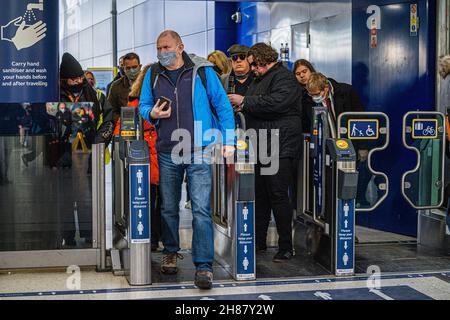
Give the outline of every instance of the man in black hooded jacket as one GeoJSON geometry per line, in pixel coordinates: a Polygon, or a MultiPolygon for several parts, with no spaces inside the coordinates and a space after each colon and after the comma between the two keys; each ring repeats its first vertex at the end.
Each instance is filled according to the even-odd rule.
{"type": "MultiPolygon", "coordinates": [[[[112,117],[112,108],[106,100],[100,98],[84,76],[83,70],[80,64],[73,56],[68,53],[64,53],[60,67],[60,102],[71,102],[75,103],[82,102],[89,102],[93,103],[93,108],[94,120],[96,131],[95,143],[105,143],[105,146],[109,144],[114,130],[114,123],[112,117]]],[[[73,227],[69,227],[63,231],[65,246],[75,246],[75,231],[73,227]]],[[[92,213],[79,209],[78,212],[80,225],[84,224],[91,225],[92,213]]],[[[92,230],[80,230],[80,236],[88,242],[92,239],[92,230]]],[[[88,160],[88,175],[91,170],[91,153],[88,160]]],[[[72,222],[66,224],[67,226],[72,225],[72,222]]],[[[69,222],[73,214],[68,220],[69,222]]]]}
{"type": "Polygon", "coordinates": [[[60,98],[60,102],[92,102],[95,126],[97,129],[95,142],[99,143],[103,142],[108,143],[111,139],[114,128],[114,124],[112,114],[112,109],[109,103],[103,98],[98,96],[96,90],[91,87],[84,75],[83,69],[78,61],[73,56],[68,53],[64,53],[60,68],[60,87],[61,85],[60,98]]]}

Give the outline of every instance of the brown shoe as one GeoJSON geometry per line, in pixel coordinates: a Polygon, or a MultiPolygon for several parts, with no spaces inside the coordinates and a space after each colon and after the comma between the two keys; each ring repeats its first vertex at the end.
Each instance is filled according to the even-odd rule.
{"type": "Polygon", "coordinates": [[[176,253],[165,253],[162,258],[161,271],[164,274],[175,274],[178,272],[177,265],[177,258],[183,259],[183,255],[176,253]]]}
{"type": "Polygon", "coordinates": [[[211,289],[212,287],[213,277],[213,273],[205,270],[198,270],[200,271],[196,271],[195,278],[195,282],[194,284],[200,289],[211,289]]]}

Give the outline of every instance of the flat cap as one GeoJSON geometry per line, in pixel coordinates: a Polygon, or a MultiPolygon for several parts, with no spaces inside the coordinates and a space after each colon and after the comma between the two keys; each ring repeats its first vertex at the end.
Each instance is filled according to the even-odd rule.
{"type": "Polygon", "coordinates": [[[227,51],[227,52],[229,55],[230,56],[238,54],[247,54],[250,48],[247,46],[239,44],[233,44],[227,51]]]}

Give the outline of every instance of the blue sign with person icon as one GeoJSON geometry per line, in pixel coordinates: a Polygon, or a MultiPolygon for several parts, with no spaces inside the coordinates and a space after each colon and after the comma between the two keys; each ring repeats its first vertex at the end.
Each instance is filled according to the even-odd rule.
{"type": "Polygon", "coordinates": [[[2,1],[2,10],[0,10],[0,50],[1,54],[0,65],[0,103],[20,103],[24,102],[35,103],[42,103],[59,100],[59,10],[58,1],[42,0],[16,0],[12,1],[2,1]]]}
{"type": "Polygon", "coordinates": [[[348,123],[348,139],[353,140],[359,139],[370,140],[375,140],[379,138],[379,121],[376,119],[351,119],[348,123]]]}
{"type": "Polygon", "coordinates": [[[150,169],[149,164],[142,165],[130,164],[129,169],[130,202],[131,220],[131,243],[150,243],[150,191],[149,193],[150,169]]]}
{"type": "Polygon", "coordinates": [[[255,256],[254,247],[255,243],[254,224],[254,202],[238,201],[236,204],[237,208],[236,223],[236,232],[237,236],[236,247],[236,256],[237,262],[236,278],[239,280],[251,280],[255,279],[255,256]]]}
{"type": "Polygon", "coordinates": [[[354,248],[355,226],[355,200],[346,200],[338,199],[338,207],[336,225],[336,275],[346,275],[354,273],[354,248]]]}
{"type": "Polygon", "coordinates": [[[436,119],[413,119],[412,127],[413,125],[412,133],[412,137],[415,139],[436,139],[438,136],[438,120],[436,119]]]}

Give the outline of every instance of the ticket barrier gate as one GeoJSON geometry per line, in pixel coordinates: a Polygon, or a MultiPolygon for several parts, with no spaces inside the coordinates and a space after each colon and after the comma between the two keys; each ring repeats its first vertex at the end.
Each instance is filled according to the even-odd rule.
{"type": "Polygon", "coordinates": [[[233,163],[228,163],[224,160],[219,145],[215,150],[213,157],[213,184],[211,202],[214,223],[215,253],[215,259],[220,264],[230,273],[235,280],[256,280],[254,223],[255,201],[254,181],[255,177],[251,138],[245,137],[245,118],[240,112],[236,116],[237,138],[237,147],[233,163]]]}
{"type": "Polygon", "coordinates": [[[115,149],[113,153],[115,162],[115,177],[113,231],[114,238],[113,243],[114,249],[110,250],[114,273],[125,275],[130,285],[146,285],[151,284],[151,252],[150,229],[150,157],[148,145],[142,135],[142,121],[135,108],[123,107],[121,111],[121,119],[120,136],[115,142],[115,149]]]}
{"type": "MultiPolygon", "coordinates": [[[[389,120],[385,114],[376,112],[370,113],[344,113],[339,117],[337,129],[330,127],[327,108],[317,107],[314,110],[313,135],[304,135],[304,158],[301,169],[303,179],[299,185],[299,193],[302,197],[298,204],[298,210],[297,223],[301,220],[307,225],[306,248],[315,259],[331,273],[338,275],[350,275],[354,273],[355,211],[370,211],[377,207],[386,198],[388,191],[388,180],[385,174],[375,171],[371,166],[370,159],[373,152],[385,149],[389,142],[389,120]],[[373,177],[377,177],[378,198],[373,200],[368,207],[356,202],[358,191],[357,152],[361,149],[368,149],[368,170],[373,177]],[[351,124],[356,124],[352,131],[351,124]],[[375,141],[368,145],[369,140],[375,141]]],[[[294,236],[294,242],[301,246],[305,244],[298,244],[299,238],[294,236]]]]}
{"type": "MultiPolygon", "coordinates": [[[[314,258],[337,275],[351,274],[350,269],[343,269],[338,265],[340,261],[354,266],[353,256],[348,253],[348,261],[345,252],[339,249],[339,243],[344,243],[343,248],[353,246],[348,242],[355,234],[340,228],[341,215],[352,217],[351,212],[370,212],[379,206],[389,194],[389,182],[387,174],[373,170],[371,157],[374,152],[386,149],[389,143],[389,119],[384,113],[369,112],[344,113],[339,116],[336,135],[339,140],[351,140],[355,150],[368,152],[366,161],[357,161],[356,171],[361,179],[357,180],[356,201],[346,203],[339,177],[333,181],[334,174],[331,174],[334,162],[330,146],[326,139],[328,132],[326,110],[317,107],[314,113],[314,127],[312,136],[305,136],[304,149],[307,161],[302,166],[304,180],[301,186],[303,197],[299,204],[300,216],[312,222],[313,229],[320,230],[318,245],[314,252],[314,258]],[[331,224],[337,227],[335,235],[327,238],[330,218],[328,212],[332,211],[331,220],[334,216],[336,221],[331,224]],[[327,141],[323,165],[319,167],[323,145],[323,141],[327,141]],[[335,247],[330,249],[331,241],[335,241],[335,247]],[[344,198],[344,203],[340,204],[339,198],[344,198]],[[335,255],[334,260],[328,257],[335,255]],[[312,189],[315,193],[307,193],[312,189]],[[325,193],[324,200],[320,197],[325,193]],[[324,173],[325,179],[320,173],[324,173]]],[[[433,248],[444,249],[447,254],[450,247],[450,236],[449,227],[445,222],[449,220],[444,211],[438,209],[444,202],[444,154],[446,138],[444,114],[436,112],[409,112],[404,116],[403,127],[403,143],[405,147],[416,152],[419,161],[415,168],[405,173],[402,178],[402,194],[412,207],[418,210],[418,221],[417,248],[433,248]]],[[[348,221],[347,226],[354,226],[354,222],[348,221]]]]}
{"type": "MultiPolygon", "coordinates": [[[[313,218],[316,229],[318,227],[322,228],[321,233],[320,240],[314,254],[314,258],[318,262],[331,273],[339,276],[350,275],[354,275],[354,249],[355,235],[354,231],[355,219],[355,200],[357,188],[358,176],[356,169],[356,153],[350,140],[344,139],[336,139],[328,138],[324,143],[325,150],[324,157],[325,161],[324,176],[325,185],[323,185],[316,180],[316,184],[315,188],[322,188],[322,193],[327,186],[327,188],[322,206],[318,204],[314,210],[313,218]]],[[[317,178],[317,170],[315,174],[317,178]]]]}
{"type": "Polygon", "coordinates": [[[443,205],[445,207],[448,199],[444,199],[444,192],[445,184],[444,180],[445,174],[444,170],[446,135],[445,116],[439,112],[408,112],[403,119],[403,143],[406,148],[415,152],[417,156],[417,164],[415,168],[405,173],[402,177],[402,193],[407,202],[414,208],[418,210],[418,234],[417,236],[418,244],[434,248],[444,250],[446,254],[450,249],[450,230],[448,224],[449,218],[446,213],[445,209],[441,210],[443,205]]]}

